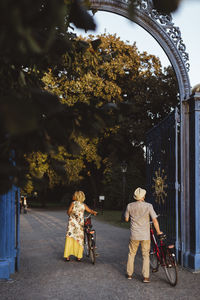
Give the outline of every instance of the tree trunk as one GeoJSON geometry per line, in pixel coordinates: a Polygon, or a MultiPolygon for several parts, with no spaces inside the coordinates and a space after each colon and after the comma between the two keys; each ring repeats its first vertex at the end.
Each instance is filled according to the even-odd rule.
{"type": "Polygon", "coordinates": [[[90,180],[88,181],[90,181],[93,192],[93,198],[92,196],[93,203],[93,207],[96,208],[97,208],[98,198],[98,192],[96,184],[96,182],[93,177],[94,176],[90,176],[90,180]]]}

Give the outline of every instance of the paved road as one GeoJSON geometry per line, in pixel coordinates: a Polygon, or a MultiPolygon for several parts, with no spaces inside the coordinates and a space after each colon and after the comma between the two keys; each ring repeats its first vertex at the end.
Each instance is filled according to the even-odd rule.
{"type": "Polygon", "coordinates": [[[99,256],[96,265],[92,265],[87,257],[81,262],[74,261],[64,262],[63,255],[67,217],[65,211],[29,210],[28,214],[21,215],[21,265],[20,272],[13,275],[10,281],[0,281],[0,299],[5,300],[96,300],[150,300],[165,299],[186,300],[199,299],[200,273],[194,274],[180,268],[178,273],[179,277],[179,282],[177,286],[173,288],[167,283],[164,272],[161,270],[157,273],[151,275],[151,284],[146,284],[142,283],[141,268],[141,257],[139,253],[136,258],[135,276],[133,280],[127,280],[125,277],[129,235],[129,230],[112,226],[93,219],[93,224],[97,231],[97,243],[99,256]]]}

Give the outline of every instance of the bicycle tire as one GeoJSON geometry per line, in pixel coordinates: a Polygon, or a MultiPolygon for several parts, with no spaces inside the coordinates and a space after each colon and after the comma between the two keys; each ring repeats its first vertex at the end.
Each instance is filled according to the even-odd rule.
{"type": "Polygon", "coordinates": [[[178,279],[178,273],[177,264],[175,256],[175,254],[170,252],[168,249],[166,254],[165,261],[165,265],[163,267],[167,278],[171,286],[176,286],[178,279]]]}
{"type": "Polygon", "coordinates": [[[152,270],[152,272],[156,272],[158,269],[159,263],[158,265],[158,260],[156,252],[152,249],[150,251],[150,266],[152,270]]]}
{"type": "Polygon", "coordinates": [[[91,259],[93,265],[94,263],[95,265],[96,259],[96,252],[95,243],[91,236],[88,237],[89,251],[89,255],[91,259]]]}
{"type": "Polygon", "coordinates": [[[84,255],[87,257],[89,257],[90,252],[89,249],[88,238],[87,234],[85,234],[84,239],[84,255]]]}

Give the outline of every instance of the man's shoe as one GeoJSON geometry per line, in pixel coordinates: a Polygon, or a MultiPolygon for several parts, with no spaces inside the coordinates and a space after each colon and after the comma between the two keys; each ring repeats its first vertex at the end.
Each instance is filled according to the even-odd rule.
{"type": "Polygon", "coordinates": [[[127,275],[127,279],[131,280],[132,279],[132,275],[127,275]]]}
{"type": "Polygon", "coordinates": [[[149,278],[144,278],[143,281],[143,283],[150,283],[150,282],[149,278]]]}

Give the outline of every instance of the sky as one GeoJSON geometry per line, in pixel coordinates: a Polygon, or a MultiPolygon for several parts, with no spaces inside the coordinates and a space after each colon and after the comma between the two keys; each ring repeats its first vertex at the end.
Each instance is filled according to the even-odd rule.
{"type": "MultiPolygon", "coordinates": [[[[115,14],[106,12],[100,12],[100,11],[95,14],[94,19],[97,26],[96,31],[88,31],[86,34],[84,30],[79,30],[75,29],[75,32],[79,35],[87,36],[89,34],[97,35],[98,34],[105,33],[115,34],[125,41],[129,41],[130,45],[136,42],[137,47],[140,52],[146,51],[150,54],[155,55],[159,57],[163,66],[168,66],[170,63],[166,55],[159,44],[155,40],[150,34],[141,27],[133,22],[125,18],[115,14]]],[[[186,51],[189,55],[189,60],[190,68],[189,75],[191,87],[194,87],[195,85],[200,83],[200,0],[183,0],[176,11],[172,14],[174,26],[179,27],[181,32],[181,36],[186,47],[186,51]]]]}

